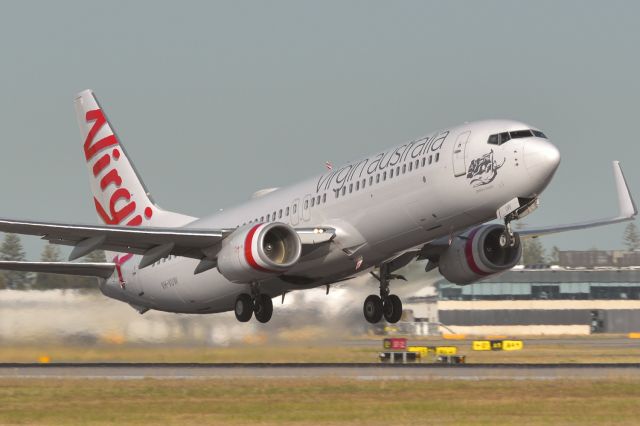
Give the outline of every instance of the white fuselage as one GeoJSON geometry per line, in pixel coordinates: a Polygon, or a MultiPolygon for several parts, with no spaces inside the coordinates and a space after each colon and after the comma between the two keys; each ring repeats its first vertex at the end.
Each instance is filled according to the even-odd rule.
{"type": "MultiPolygon", "coordinates": [[[[353,162],[297,184],[261,195],[242,204],[188,224],[191,228],[234,228],[248,223],[281,222],[297,227],[325,226],[337,229],[334,241],[304,256],[300,262],[284,275],[261,282],[260,291],[273,297],[288,291],[325,285],[360,274],[408,250],[496,218],[496,210],[514,197],[536,198],[547,185],[558,165],[557,150],[545,138],[533,137],[514,139],[501,145],[488,144],[489,136],[500,132],[532,129],[529,125],[517,121],[495,120],[470,123],[444,130],[353,162]]],[[[184,313],[209,313],[233,310],[236,296],[248,292],[247,285],[231,283],[215,269],[194,275],[197,260],[172,256],[143,269],[136,268],[141,256],[133,256],[122,264],[117,273],[100,286],[104,294],[137,307],[184,313]]]]}

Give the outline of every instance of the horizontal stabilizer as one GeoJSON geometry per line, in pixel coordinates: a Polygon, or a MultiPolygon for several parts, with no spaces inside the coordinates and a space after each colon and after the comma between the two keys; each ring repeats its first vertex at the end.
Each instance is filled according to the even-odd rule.
{"type": "Polygon", "coordinates": [[[114,263],[87,263],[65,262],[38,262],[16,261],[0,261],[0,270],[6,270],[30,272],[62,274],[71,275],[97,277],[107,279],[113,274],[116,264],[114,263]]]}

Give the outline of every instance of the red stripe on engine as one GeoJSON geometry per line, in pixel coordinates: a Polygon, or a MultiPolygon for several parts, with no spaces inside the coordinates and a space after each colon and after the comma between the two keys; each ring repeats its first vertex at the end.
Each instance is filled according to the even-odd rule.
{"type": "Polygon", "coordinates": [[[248,264],[253,268],[259,271],[264,272],[271,273],[276,272],[265,268],[261,266],[256,262],[252,252],[252,243],[254,235],[257,230],[261,225],[260,223],[252,228],[247,234],[245,239],[244,250],[245,258],[248,264]]]}
{"type": "Polygon", "coordinates": [[[480,228],[475,228],[468,237],[466,242],[465,249],[465,255],[467,263],[471,270],[476,274],[482,276],[486,276],[491,274],[486,272],[485,272],[480,269],[474,259],[473,254],[473,241],[476,234],[480,228]]]}

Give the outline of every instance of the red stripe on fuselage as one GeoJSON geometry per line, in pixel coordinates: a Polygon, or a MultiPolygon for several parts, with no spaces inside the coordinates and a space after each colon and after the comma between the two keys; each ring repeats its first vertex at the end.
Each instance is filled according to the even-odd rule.
{"type": "Polygon", "coordinates": [[[475,228],[468,237],[466,242],[465,249],[465,257],[468,265],[472,271],[478,275],[482,276],[486,276],[491,274],[481,270],[478,266],[473,256],[473,241],[476,234],[480,228],[475,228]]]}
{"type": "Polygon", "coordinates": [[[253,268],[259,271],[264,272],[270,273],[274,273],[277,271],[272,271],[261,266],[256,262],[252,252],[252,246],[253,238],[257,230],[262,224],[259,224],[250,229],[245,239],[244,250],[245,258],[248,264],[253,268]]]}

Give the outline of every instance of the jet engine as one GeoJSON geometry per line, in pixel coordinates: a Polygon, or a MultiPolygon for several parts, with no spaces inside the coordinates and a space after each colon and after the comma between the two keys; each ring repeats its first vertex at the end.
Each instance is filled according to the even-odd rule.
{"type": "Polygon", "coordinates": [[[282,223],[265,223],[261,224],[251,224],[240,228],[235,231],[222,242],[222,247],[217,257],[218,261],[218,269],[222,275],[230,281],[236,283],[249,283],[284,273],[297,263],[301,255],[301,242],[295,230],[289,225],[282,223]]]}
{"type": "Polygon", "coordinates": [[[439,258],[439,271],[450,282],[460,285],[467,285],[497,273],[510,269],[516,265],[522,254],[522,248],[519,236],[516,232],[510,245],[505,234],[505,226],[496,224],[479,226],[456,238],[448,249],[439,258]]]}

